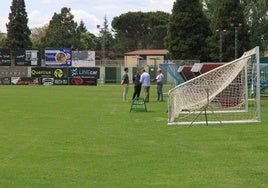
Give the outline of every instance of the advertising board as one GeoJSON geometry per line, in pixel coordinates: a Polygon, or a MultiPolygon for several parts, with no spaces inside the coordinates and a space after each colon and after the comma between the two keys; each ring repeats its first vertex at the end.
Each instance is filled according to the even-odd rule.
{"type": "Polygon", "coordinates": [[[41,54],[40,50],[22,49],[15,49],[14,52],[15,62],[15,66],[41,66],[41,54]]]}
{"type": "Polygon", "coordinates": [[[92,78],[94,77],[99,78],[100,76],[100,68],[98,67],[79,67],[75,68],[73,67],[68,69],[68,77],[92,77],[92,78]]]}
{"type": "Polygon", "coordinates": [[[48,66],[72,66],[72,50],[69,48],[46,48],[45,51],[45,65],[48,66]]]}
{"type": "Polygon", "coordinates": [[[72,64],[73,67],[94,67],[95,65],[95,51],[73,51],[72,64]]]}
{"type": "Polygon", "coordinates": [[[0,49],[0,66],[11,66],[11,50],[9,49],[0,49]]]}

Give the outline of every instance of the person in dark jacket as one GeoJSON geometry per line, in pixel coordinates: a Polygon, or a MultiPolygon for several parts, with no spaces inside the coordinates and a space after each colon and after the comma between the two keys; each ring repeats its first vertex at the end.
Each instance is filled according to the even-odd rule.
{"type": "Polygon", "coordinates": [[[140,73],[141,72],[137,71],[135,76],[133,77],[134,91],[133,95],[132,100],[137,97],[140,97],[141,88],[140,77],[140,73]]]}

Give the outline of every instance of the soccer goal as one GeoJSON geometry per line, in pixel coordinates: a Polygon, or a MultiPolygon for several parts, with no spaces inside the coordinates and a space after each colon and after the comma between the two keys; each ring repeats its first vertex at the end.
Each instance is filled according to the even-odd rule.
{"type": "Polygon", "coordinates": [[[185,82],[175,87],[168,92],[168,125],[180,125],[209,124],[241,123],[252,122],[261,122],[260,97],[260,83],[259,52],[259,47],[255,47],[255,48],[244,53],[242,57],[231,62],[226,63],[214,69],[185,82]]]}

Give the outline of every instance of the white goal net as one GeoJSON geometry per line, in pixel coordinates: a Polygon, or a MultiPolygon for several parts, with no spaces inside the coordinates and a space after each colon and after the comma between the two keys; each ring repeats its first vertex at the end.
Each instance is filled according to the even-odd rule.
{"type": "Polygon", "coordinates": [[[233,123],[256,122],[260,121],[260,99],[259,52],[259,47],[258,47],[246,52],[240,58],[209,71],[179,85],[169,91],[168,96],[169,99],[168,104],[168,125],[216,124],[217,123],[233,123]]]}

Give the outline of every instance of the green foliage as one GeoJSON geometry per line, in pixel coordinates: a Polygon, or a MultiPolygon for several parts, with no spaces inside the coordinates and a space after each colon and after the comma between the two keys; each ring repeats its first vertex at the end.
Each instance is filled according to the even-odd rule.
{"type": "Polygon", "coordinates": [[[229,25],[238,26],[239,24],[243,27],[237,27],[237,47],[238,57],[245,51],[255,46],[260,46],[261,53],[268,49],[268,17],[267,8],[268,4],[267,0],[255,0],[257,1],[245,0],[241,1],[237,0],[175,0],[173,7],[172,14],[159,11],[155,12],[129,12],[116,17],[112,21],[112,31],[109,31],[108,25],[108,21],[105,16],[104,24],[100,29],[100,33],[97,37],[88,31],[83,20],[78,24],[74,21],[74,17],[70,12],[70,8],[63,7],[60,14],[55,13],[47,26],[32,29],[32,35],[27,25],[28,21],[24,0],[13,0],[7,26],[7,38],[0,36],[0,48],[31,48],[62,47],[71,48],[74,50],[104,50],[110,52],[110,57],[122,56],[125,52],[140,49],[162,49],[167,48],[171,59],[198,59],[202,61],[218,61],[220,48],[220,34],[216,30],[220,31],[225,30],[222,34],[222,53],[223,61],[229,61],[234,59],[235,53],[235,28],[229,25]]]}
{"type": "Polygon", "coordinates": [[[207,37],[211,35],[211,32],[209,26],[209,22],[202,10],[202,6],[199,0],[176,0],[173,6],[172,14],[169,21],[168,27],[168,31],[166,41],[166,45],[168,49],[170,54],[169,54],[171,59],[197,59],[202,61],[206,61],[208,57],[208,51],[206,43],[207,37]]]}
{"type": "Polygon", "coordinates": [[[87,31],[87,29],[83,20],[81,20],[79,24],[78,29],[81,33],[86,33],[87,31]]]}
{"type": "Polygon", "coordinates": [[[0,33],[0,48],[6,48],[6,36],[5,38],[4,34],[0,33]]]}
{"type": "Polygon", "coordinates": [[[100,42],[98,38],[93,34],[89,32],[84,32],[82,33],[81,34],[81,43],[79,49],[82,50],[97,50],[98,46],[100,42]]]}
{"type": "Polygon", "coordinates": [[[92,34],[88,32],[85,25],[83,21],[81,21],[77,27],[76,29],[76,24],[73,20],[72,22],[73,17],[63,10],[64,14],[60,15],[55,15],[54,20],[51,24],[50,28],[49,30],[49,25],[46,25],[42,27],[32,29],[32,34],[31,38],[33,43],[33,47],[36,48],[41,48],[43,49],[51,45],[53,47],[63,47],[70,46],[75,50],[95,50],[98,42],[96,37],[92,34]],[[75,43],[71,44],[69,41],[67,45],[64,43],[66,42],[60,42],[56,40],[54,41],[49,39],[50,35],[51,37],[63,40],[62,36],[58,37],[57,35],[61,35],[60,34],[58,30],[56,34],[52,33],[54,29],[57,24],[62,24],[62,26],[63,27],[59,28],[64,30],[64,37],[74,35],[74,37],[69,39],[75,43]],[[48,39],[51,43],[49,45],[47,42],[48,39]],[[73,27],[73,29],[68,29],[68,27],[73,27]],[[51,33],[47,34],[48,30],[51,33]]]}
{"type": "MultiPolygon", "coordinates": [[[[252,19],[251,16],[252,13],[260,12],[260,5],[258,10],[252,8],[264,0],[252,1],[226,0],[222,1],[212,0],[206,0],[207,9],[205,12],[209,17],[211,21],[211,28],[213,32],[213,36],[208,40],[208,44],[210,48],[210,55],[211,61],[219,61],[220,41],[220,36],[222,33],[222,53],[223,61],[229,61],[234,59],[235,55],[235,28],[230,25],[232,24],[237,27],[237,55],[238,57],[242,55],[244,51],[248,50],[256,46],[261,46],[260,39],[258,42],[254,42],[254,37],[255,32],[250,23],[252,19]]],[[[259,36],[257,38],[261,35],[262,32],[258,32],[259,36]]],[[[261,13],[262,17],[265,14],[261,13]]],[[[261,6],[265,9],[264,5],[261,6]]],[[[256,19],[254,22],[256,23],[256,19]]]]}
{"type": "MultiPolygon", "coordinates": [[[[172,188],[183,187],[194,187],[203,188],[214,187],[221,188],[238,187],[249,188],[256,187],[264,188],[268,186],[268,159],[267,116],[263,116],[263,123],[198,126],[188,128],[184,126],[167,127],[167,102],[156,102],[156,92],[152,86],[151,94],[152,100],[147,104],[148,112],[133,111],[129,113],[130,103],[123,103],[121,93],[123,88],[119,85],[102,85],[98,86],[2,86],[0,92],[2,103],[0,130],[1,134],[0,141],[0,187],[55,187],[59,188],[74,187],[114,188],[137,187],[168,187],[172,188]]],[[[261,100],[263,114],[268,114],[268,100],[261,100]]],[[[164,93],[172,86],[165,85],[164,93]]],[[[130,87],[129,98],[134,88],[130,87]]]]}
{"type": "Polygon", "coordinates": [[[95,50],[97,45],[97,41],[98,42],[96,37],[92,34],[87,31],[85,24],[83,21],[80,21],[79,25],[77,29],[81,34],[80,43],[76,50],[95,50]]]}
{"type": "Polygon", "coordinates": [[[44,49],[46,46],[43,45],[42,41],[41,41],[43,37],[45,37],[47,29],[48,29],[48,25],[43,25],[45,26],[33,28],[31,31],[31,40],[33,45],[31,46],[35,49],[44,49]]]}
{"type": "Polygon", "coordinates": [[[216,31],[216,29],[223,29],[227,30],[223,37],[223,60],[226,61],[230,61],[234,59],[235,57],[235,31],[237,28],[237,40],[240,42],[237,42],[237,58],[241,56],[244,52],[245,51],[250,49],[250,43],[249,39],[248,30],[249,30],[245,19],[243,11],[243,8],[240,3],[239,0],[225,0],[221,2],[217,15],[218,20],[215,23],[214,31],[216,31]]]}
{"type": "Polygon", "coordinates": [[[169,14],[161,11],[151,12],[146,13],[140,12],[129,12],[125,14],[120,15],[119,17],[115,17],[112,22],[112,26],[115,32],[115,42],[118,44],[114,47],[120,51],[130,51],[138,49],[164,49],[164,40],[163,40],[166,35],[167,27],[167,23],[169,18],[169,14]]]}
{"type": "Polygon", "coordinates": [[[106,15],[104,18],[103,26],[99,28],[100,30],[99,41],[100,39],[100,43],[99,47],[100,46],[99,50],[108,51],[112,48],[111,45],[113,41],[113,37],[110,31],[109,30],[109,25],[106,15]]]}
{"type": "Polygon", "coordinates": [[[13,0],[12,3],[11,7],[11,11],[9,14],[9,23],[6,25],[7,29],[7,37],[5,45],[9,48],[31,48],[32,46],[31,39],[30,41],[30,36],[31,32],[27,25],[28,23],[27,13],[25,9],[25,4],[24,0],[13,0]]]}
{"type": "Polygon", "coordinates": [[[71,13],[69,8],[65,7],[61,9],[61,13],[60,14],[54,13],[54,14],[50,22],[44,38],[42,38],[42,42],[44,46],[49,47],[63,47],[67,48],[78,49],[80,42],[81,32],[78,28],[78,24],[74,21],[74,17],[71,13]]]}
{"type": "Polygon", "coordinates": [[[251,42],[251,46],[260,46],[261,51],[263,52],[268,49],[268,1],[266,0],[259,0],[255,1],[249,0],[245,0],[243,1],[244,9],[244,13],[246,17],[248,20],[249,29],[251,42]]]}

